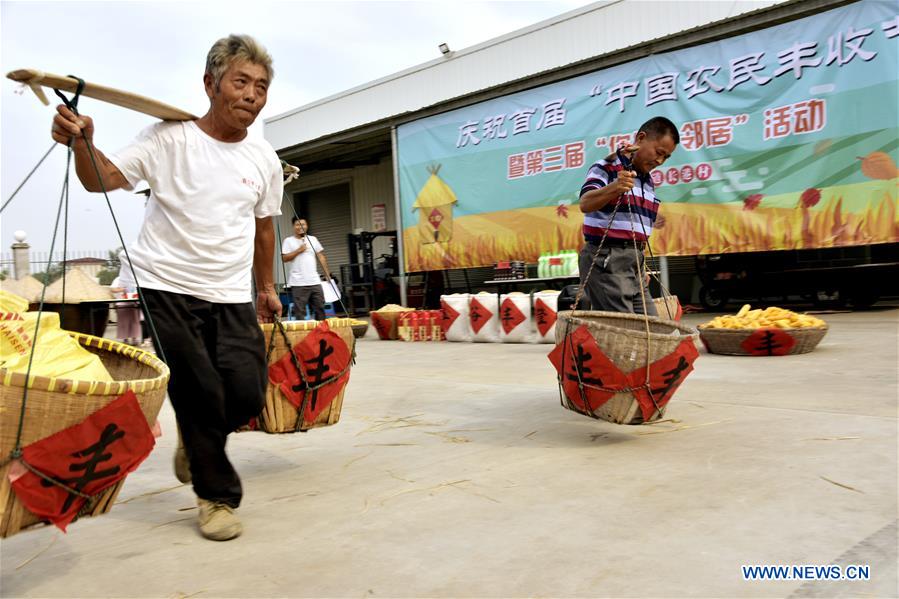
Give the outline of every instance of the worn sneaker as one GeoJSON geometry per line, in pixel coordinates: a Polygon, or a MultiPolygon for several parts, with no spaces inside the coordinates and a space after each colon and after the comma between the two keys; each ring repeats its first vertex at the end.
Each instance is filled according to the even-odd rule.
{"type": "Polygon", "coordinates": [[[180,443],[180,439],[174,457],[174,472],[178,480],[182,483],[190,483],[192,479],[189,463],[184,446],[180,443]]]}
{"type": "Polygon", "coordinates": [[[198,498],[199,515],[198,522],[201,533],[206,538],[217,541],[226,541],[238,537],[242,532],[242,525],[232,508],[224,503],[211,501],[198,498]]]}

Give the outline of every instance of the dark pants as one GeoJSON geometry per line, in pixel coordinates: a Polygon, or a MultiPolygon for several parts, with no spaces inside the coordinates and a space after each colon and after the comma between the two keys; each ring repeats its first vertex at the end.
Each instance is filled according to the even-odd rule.
{"type": "Polygon", "coordinates": [[[291,288],[294,305],[298,313],[305,313],[307,302],[312,311],[315,320],[325,320],[326,316],[324,306],[324,297],[321,284],[307,286],[295,286],[291,288]]]}
{"type": "Polygon", "coordinates": [[[194,490],[198,497],[237,507],[242,499],[241,481],[225,453],[226,440],[229,433],[246,424],[262,411],[267,380],[264,340],[252,303],[240,304],[222,304],[203,301],[191,296],[143,288],[143,293],[167,363],[171,371],[168,394],[174,408],[189,462],[194,490]]]}
{"type": "Polygon", "coordinates": [[[581,284],[585,288],[579,309],[588,309],[605,311],[657,315],[654,303],[652,302],[648,286],[644,281],[639,280],[638,265],[644,266],[644,255],[638,251],[639,263],[634,247],[604,246],[597,255],[597,246],[588,242],[581,251],[579,257],[581,284]],[[641,286],[646,300],[646,309],[644,309],[641,286]],[[584,282],[590,272],[589,281],[584,282]]]}

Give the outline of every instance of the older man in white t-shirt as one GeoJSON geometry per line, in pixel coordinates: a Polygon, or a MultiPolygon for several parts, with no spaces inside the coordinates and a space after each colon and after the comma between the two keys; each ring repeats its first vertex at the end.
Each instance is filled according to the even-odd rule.
{"type": "Polygon", "coordinates": [[[168,390],[184,443],[176,454],[176,474],[182,482],[192,481],[198,500],[199,529],[206,538],[222,541],[237,537],[243,529],[234,511],[242,499],[242,484],[225,451],[227,435],[261,413],[268,375],[263,337],[258,321],[270,321],[281,309],[273,279],[275,237],[271,216],[279,215],[283,184],[281,164],[271,145],[259,136],[248,135],[248,129],[266,103],[268,87],[273,76],[272,59],[265,49],[249,36],[233,35],[216,41],[208,53],[203,83],[210,102],[209,112],[195,121],[157,123],[144,130],[133,144],[109,157],[88,145],[94,134],[93,120],[59,105],[51,134],[59,144],[72,144],[78,177],[88,192],[133,188],[140,180],[149,183],[151,191],[142,228],[129,254],[158,339],[153,339],[172,372],[168,390]],[[254,272],[258,294],[254,310],[250,281],[254,272]]]}
{"type": "Polygon", "coordinates": [[[324,298],[317,267],[320,263],[328,281],[331,277],[326,257],[321,244],[317,238],[308,234],[308,222],[304,219],[294,216],[292,220],[295,235],[284,239],[282,246],[282,262],[291,264],[287,284],[291,289],[294,306],[299,313],[305,312],[307,304],[311,309],[315,320],[325,320],[324,298]]]}

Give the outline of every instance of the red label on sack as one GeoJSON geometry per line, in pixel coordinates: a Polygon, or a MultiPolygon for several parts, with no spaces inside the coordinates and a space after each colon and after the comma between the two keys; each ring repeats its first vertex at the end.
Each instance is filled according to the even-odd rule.
{"type": "Polygon", "coordinates": [[[412,330],[415,311],[408,311],[399,314],[396,321],[397,329],[397,336],[400,340],[407,341],[413,341],[413,332],[412,330]]]}
{"type": "Polygon", "coordinates": [[[373,324],[381,340],[389,340],[390,338],[391,329],[393,325],[392,321],[382,316],[376,312],[371,312],[372,324],[373,324]]]}
{"type": "Polygon", "coordinates": [[[306,392],[310,394],[303,417],[304,423],[313,423],[322,411],[327,408],[343,388],[348,380],[351,354],[347,345],[340,336],[329,328],[325,321],[292,348],[295,354],[304,378],[311,390],[304,385],[289,352],[269,366],[269,379],[272,384],[277,385],[286,399],[296,408],[300,409],[306,392]]]}
{"type": "Polygon", "coordinates": [[[655,415],[657,408],[660,409],[666,405],[685,378],[693,369],[693,363],[698,356],[698,352],[692,340],[687,339],[680,343],[674,352],[650,364],[649,388],[651,396],[645,387],[641,387],[646,381],[646,367],[639,367],[628,374],[629,385],[634,388],[634,394],[640,406],[644,422],[648,421],[655,415]]]}
{"type": "Polygon", "coordinates": [[[452,308],[445,300],[441,300],[441,319],[440,323],[441,327],[444,332],[448,331],[451,326],[460,315],[458,311],[452,308]]]}
{"type": "Polygon", "coordinates": [[[582,325],[565,337],[563,341],[555,346],[548,356],[562,381],[562,387],[566,396],[577,409],[583,412],[593,412],[611,398],[617,390],[627,386],[627,377],[602,351],[586,327],[582,325]]]}
{"type": "Polygon", "coordinates": [[[493,315],[493,313],[485,307],[481,302],[474,298],[471,298],[469,306],[469,316],[472,329],[477,334],[481,329],[493,315]]]}
{"type": "Polygon", "coordinates": [[[758,329],[743,341],[741,345],[750,355],[759,356],[780,356],[788,354],[796,343],[795,338],[789,333],[780,329],[758,329]]]}
{"type": "Polygon", "coordinates": [[[557,318],[557,314],[555,310],[551,309],[542,299],[538,298],[535,302],[534,307],[534,317],[537,328],[541,336],[546,336],[548,332],[556,322],[557,318]]]}
{"type": "Polygon", "coordinates": [[[506,298],[502,303],[500,309],[500,319],[503,330],[507,335],[519,325],[526,320],[525,316],[511,298],[506,298]]]}
{"type": "MultiPolygon", "coordinates": [[[[80,423],[26,446],[23,450],[22,460],[37,471],[65,486],[88,495],[95,495],[115,484],[135,469],[149,455],[155,444],[155,439],[133,391],[127,392],[80,423]]],[[[17,496],[27,509],[39,517],[48,520],[64,531],[84,505],[86,499],[73,494],[43,479],[29,469],[10,482],[17,496]]]]}

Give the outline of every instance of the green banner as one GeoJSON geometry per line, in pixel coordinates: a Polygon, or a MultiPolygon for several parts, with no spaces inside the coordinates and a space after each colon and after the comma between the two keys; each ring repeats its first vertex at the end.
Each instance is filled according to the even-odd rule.
{"type": "Polygon", "coordinates": [[[899,19],[895,2],[864,1],[810,17],[725,40],[647,58],[409,123],[398,127],[398,159],[406,270],[415,271],[486,265],[508,259],[535,261],[543,251],[580,248],[582,241],[578,193],[589,166],[632,139],[640,125],[653,116],[666,116],[678,125],[682,142],[667,163],[651,174],[663,206],[650,244],[657,255],[682,255],[840,246],[899,241],[896,162],[899,155],[899,19]]]}

